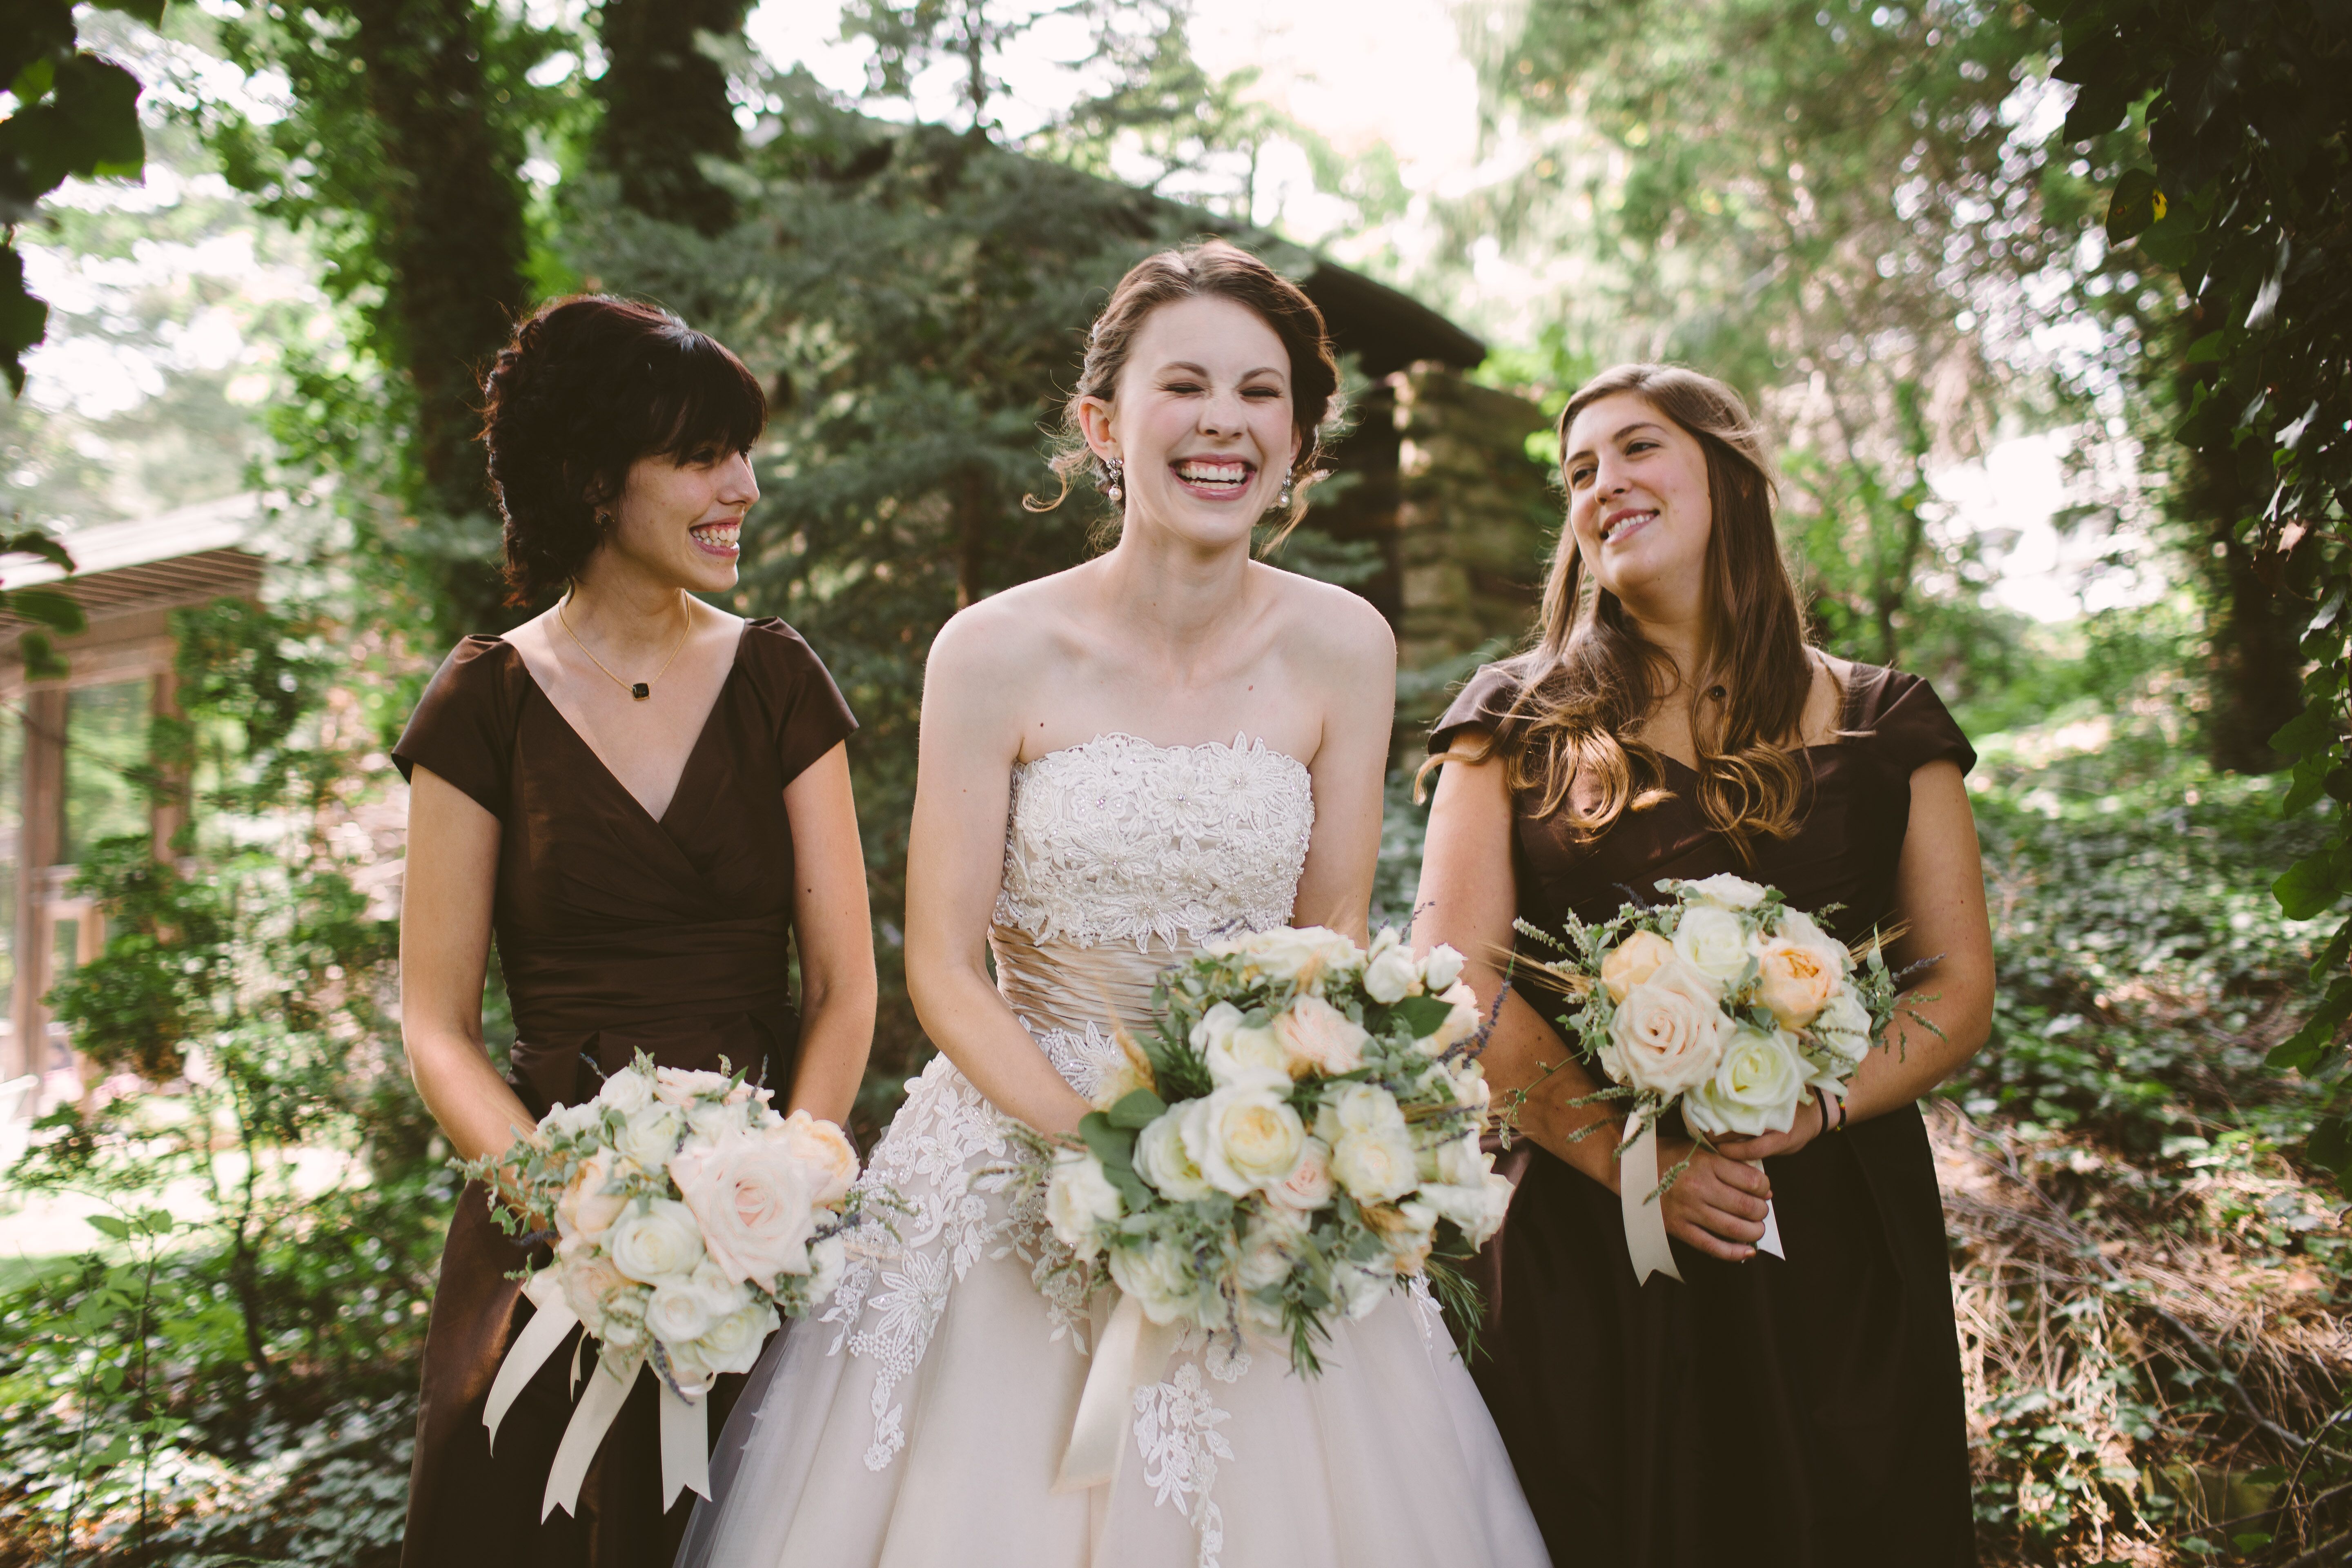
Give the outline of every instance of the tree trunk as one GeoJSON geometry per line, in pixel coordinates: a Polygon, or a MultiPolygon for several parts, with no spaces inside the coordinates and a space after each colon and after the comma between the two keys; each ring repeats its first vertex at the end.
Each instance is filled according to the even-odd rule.
{"type": "MultiPolygon", "coordinates": [[[[2208,575],[2209,756],[2217,770],[2248,773],[2273,773],[2292,763],[2270,748],[2269,739],[2303,710],[2301,635],[2309,608],[2268,585],[2258,553],[2238,537],[2236,521],[2242,513],[2232,508],[2222,510],[2209,526],[2214,552],[2208,575]]],[[[2192,458],[2188,493],[2201,500],[2214,492],[2193,469],[2206,467],[2200,455],[2192,458]]]]}
{"type": "Polygon", "coordinates": [[[704,174],[698,159],[707,156],[735,160],[741,151],[722,68],[697,47],[697,32],[740,36],[748,6],[744,0],[607,0],[599,9],[598,27],[608,65],[594,90],[604,110],[593,143],[599,163],[619,179],[621,197],[628,205],[655,218],[715,235],[733,225],[737,211],[731,195],[704,174]]]}
{"type": "Polygon", "coordinates": [[[481,538],[490,504],[483,456],[476,441],[482,374],[530,300],[521,198],[516,184],[520,151],[496,121],[481,59],[480,12],[469,0],[357,0],[355,47],[367,73],[369,110],[379,132],[387,184],[379,247],[391,277],[386,320],[401,369],[414,390],[416,405],[413,455],[419,481],[417,501],[446,521],[475,525],[452,531],[467,544],[443,552],[438,570],[446,602],[464,630],[483,629],[499,620],[496,569],[481,538]]]}

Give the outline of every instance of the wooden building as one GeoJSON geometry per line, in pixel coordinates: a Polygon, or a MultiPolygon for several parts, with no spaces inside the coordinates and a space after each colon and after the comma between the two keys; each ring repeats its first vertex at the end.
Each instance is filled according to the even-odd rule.
{"type": "MultiPolygon", "coordinates": [[[[180,826],[178,805],[155,804],[152,793],[124,773],[146,763],[149,719],[173,710],[174,650],[168,612],[223,596],[257,596],[265,561],[247,546],[261,515],[257,498],[247,494],[178,510],[156,518],[83,528],[64,538],[77,566],[66,587],[88,617],[87,630],[57,642],[69,671],[62,680],[28,682],[16,645],[22,626],[0,614],[0,1121],[30,1110],[25,1081],[72,1065],[69,1051],[40,1000],[57,980],[99,952],[104,936],[100,912],[68,890],[80,850],[99,838],[145,830],[163,847],[180,826]]],[[[15,588],[56,582],[66,574],[36,557],[0,555],[0,585],[15,588]]]]}

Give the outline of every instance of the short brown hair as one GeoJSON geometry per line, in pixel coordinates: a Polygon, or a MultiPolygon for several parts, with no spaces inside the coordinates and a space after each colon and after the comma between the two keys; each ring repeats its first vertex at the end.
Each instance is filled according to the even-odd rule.
{"type": "Polygon", "coordinates": [[[1080,408],[1087,398],[1110,401],[1143,322],[1159,308],[1188,298],[1211,297],[1231,300],[1256,312],[1282,342],[1288,362],[1294,431],[1300,447],[1289,471],[1294,500],[1281,529],[1284,535],[1305,515],[1307,487],[1321,477],[1322,437],[1338,415],[1339,366],[1319,310],[1299,287],[1256,257],[1222,239],[1211,238],[1152,255],[1130,268],[1118,285],[1091,329],[1078,382],[1064,406],[1064,447],[1052,462],[1062,487],[1051,502],[1024,501],[1033,510],[1048,510],[1067,495],[1072,475],[1091,461],[1097,487],[1108,483],[1108,473],[1084,442],[1080,408]]]}
{"type": "Polygon", "coordinates": [[[766,399],[756,379],[729,349],[656,306],[600,295],[577,295],[550,300],[520,323],[486,379],[482,435],[501,518],[507,604],[528,606],[572,579],[605,537],[599,510],[618,496],[630,468],[644,457],[663,456],[681,463],[700,447],[747,452],[766,423],[766,399]]]}

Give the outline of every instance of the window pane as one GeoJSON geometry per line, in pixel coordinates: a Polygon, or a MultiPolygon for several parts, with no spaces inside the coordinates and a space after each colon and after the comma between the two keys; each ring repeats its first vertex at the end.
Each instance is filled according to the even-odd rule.
{"type": "Polygon", "coordinates": [[[131,775],[146,766],[152,681],[143,679],[74,689],[68,698],[66,781],[60,863],[78,864],[91,845],[105,837],[149,832],[152,819],[148,795],[131,775]]]}

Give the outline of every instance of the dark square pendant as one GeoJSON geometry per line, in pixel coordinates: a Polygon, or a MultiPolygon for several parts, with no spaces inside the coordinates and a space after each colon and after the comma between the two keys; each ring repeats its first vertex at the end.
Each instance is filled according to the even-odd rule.
{"type": "Polygon", "coordinates": [[[649,698],[650,692],[649,683],[638,682],[631,685],[630,693],[634,700],[644,700],[649,698]]]}

